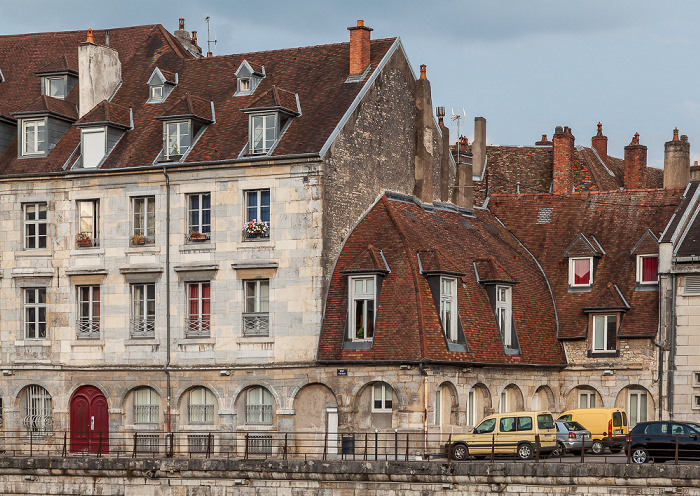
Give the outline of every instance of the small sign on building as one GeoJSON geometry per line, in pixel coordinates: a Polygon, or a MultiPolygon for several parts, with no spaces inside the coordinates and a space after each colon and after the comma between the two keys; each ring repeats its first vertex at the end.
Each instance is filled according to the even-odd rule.
{"type": "Polygon", "coordinates": [[[347,369],[337,369],[337,376],[347,376],[347,369]]]}

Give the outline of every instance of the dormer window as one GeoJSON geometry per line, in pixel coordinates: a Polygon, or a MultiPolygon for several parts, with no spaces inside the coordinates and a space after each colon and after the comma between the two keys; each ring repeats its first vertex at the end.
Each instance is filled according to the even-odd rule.
{"type": "Polygon", "coordinates": [[[250,119],[250,137],[251,135],[250,150],[250,154],[264,154],[268,153],[277,139],[278,130],[277,123],[278,119],[276,114],[265,114],[261,115],[252,115],[250,119]]]}
{"type": "Polygon", "coordinates": [[[179,78],[177,73],[172,73],[168,71],[162,70],[156,67],[150,77],[147,83],[149,87],[149,97],[146,103],[163,103],[178,83],[179,78]]]}
{"type": "Polygon", "coordinates": [[[349,311],[350,319],[349,326],[350,340],[355,341],[365,341],[372,340],[374,336],[376,305],[377,300],[375,296],[376,280],[376,276],[368,276],[366,277],[350,277],[348,281],[349,283],[349,300],[350,306],[349,311]]]}
{"type": "Polygon", "coordinates": [[[165,138],[166,142],[165,147],[165,155],[166,159],[178,158],[185,154],[189,148],[191,143],[190,130],[190,123],[189,119],[184,121],[168,122],[164,123],[165,129],[165,138]]]}
{"type": "Polygon", "coordinates": [[[150,87],[150,100],[155,102],[156,101],[162,101],[163,99],[164,89],[163,85],[156,85],[150,87]]]}
{"type": "Polygon", "coordinates": [[[238,92],[250,92],[251,85],[250,84],[250,79],[248,78],[240,78],[242,79],[238,79],[238,92]]]}
{"type": "Polygon", "coordinates": [[[65,76],[59,76],[57,77],[46,77],[44,81],[45,94],[48,96],[59,99],[65,99],[66,95],[66,91],[67,85],[65,76]]]}
{"type": "Polygon", "coordinates": [[[45,154],[46,134],[46,119],[26,119],[22,121],[22,155],[25,156],[41,155],[45,154]]]}
{"type": "Polygon", "coordinates": [[[569,285],[572,287],[590,287],[593,283],[593,257],[587,257],[585,258],[573,258],[569,259],[569,285]]]}
{"type": "Polygon", "coordinates": [[[508,286],[500,286],[496,286],[496,312],[498,327],[505,347],[510,349],[514,347],[516,341],[512,329],[512,288],[508,286]]]}
{"type": "Polygon", "coordinates": [[[239,67],[235,74],[237,81],[237,90],[233,96],[245,96],[253,94],[256,88],[265,76],[264,66],[257,70],[252,67],[251,64],[244,60],[239,67]]]}
{"type": "Polygon", "coordinates": [[[448,277],[440,277],[440,318],[445,336],[448,341],[455,342],[458,340],[457,331],[457,279],[448,277]]]}
{"type": "Polygon", "coordinates": [[[658,284],[658,255],[639,255],[637,258],[637,282],[641,285],[654,285],[658,284]]]}
{"type": "Polygon", "coordinates": [[[83,128],[81,131],[81,146],[82,168],[96,168],[102,161],[107,151],[106,134],[106,128],[100,127],[98,128],[83,128]]]}

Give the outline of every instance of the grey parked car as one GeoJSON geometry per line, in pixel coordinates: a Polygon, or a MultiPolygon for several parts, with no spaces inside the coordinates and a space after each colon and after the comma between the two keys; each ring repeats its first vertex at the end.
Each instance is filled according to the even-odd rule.
{"type": "Polygon", "coordinates": [[[590,449],[593,443],[590,431],[586,429],[579,423],[575,421],[555,421],[557,432],[557,444],[555,450],[550,454],[553,456],[561,456],[568,452],[576,452],[580,453],[582,444],[585,450],[590,449]]]}

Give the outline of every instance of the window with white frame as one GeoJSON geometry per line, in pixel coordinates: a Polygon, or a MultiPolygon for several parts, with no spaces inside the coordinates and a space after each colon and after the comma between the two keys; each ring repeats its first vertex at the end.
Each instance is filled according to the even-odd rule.
{"type": "Polygon", "coordinates": [[[77,332],[78,338],[100,338],[100,285],[92,286],[77,286],[78,294],[78,330],[77,332]]]}
{"type": "Polygon", "coordinates": [[[578,403],[578,408],[596,408],[596,393],[593,391],[588,391],[584,390],[579,392],[578,403]]]}
{"type": "Polygon", "coordinates": [[[164,92],[164,85],[151,85],[150,88],[150,96],[149,100],[154,101],[161,101],[163,100],[164,92]]]}
{"type": "Polygon", "coordinates": [[[244,280],[244,297],[245,301],[243,317],[243,336],[269,336],[269,279],[244,280]]]}
{"type": "Polygon", "coordinates": [[[378,383],[373,385],[373,395],[372,410],[373,412],[384,413],[391,412],[393,408],[393,390],[391,386],[385,383],[378,383]]]}
{"type": "Polygon", "coordinates": [[[442,421],[442,389],[441,387],[436,390],[435,401],[435,409],[434,407],[435,415],[435,425],[441,425],[442,421]]]}
{"type": "Polygon", "coordinates": [[[458,340],[457,331],[457,282],[456,278],[440,277],[440,314],[441,322],[445,336],[448,341],[456,342],[458,340]]]}
{"type": "Polygon", "coordinates": [[[99,202],[96,200],[83,200],[77,201],[78,221],[79,230],[77,240],[79,246],[99,246],[99,202]]]}
{"type": "Polygon", "coordinates": [[[269,114],[250,115],[250,154],[264,154],[269,152],[277,138],[278,130],[278,116],[274,113],[269,114]]]}
{"type": "Polygon", "coordinates": [[[21,397],[21,405],[22,424],[26,430],[39,434],[48,434],[53,432],[52,426],[53,422],[52,413],[52,398],[48,391],[42,387],[37,385],[30,385],[24,391],[21,397]]]}
{"type": "Polygon", "coordinates": [[[245,238],[260,238],[269,237],[270,229],[270,189],[256,190],[246,191],[245,195],[246,213],[245,211],[246,223],[244,231],[245,238]]]}
{"type": "Polygon", "coordinates": [[[165,150],[165,158],[167,159],[180,157],[186,153],[190,146],[191,139],[190,134],[190,121],[185,121],[167,122],[164,124],[165,128],[165,139],[166,143],[165,150]]]}
{"type": "Polygon", "coordinates": [[[40,155],[44,154],[46,142],[46,119],[22,119],[22,156],[40,155]]]}
{"type": "Polygon", "coordinates": [[[637,282],[641,285],[653,285],[658,284],[658,255],[641,255],[637,257],[637,282]]]}
{"type": "Polygon", "coordinates": [[[155,197],[149,196],[147,197],[136,197],[132,199],[133,223],[133,228],[131,240],[131,245],[147,244],[151,244],[155,242],[155,197]]]}
{"type": "Polygon", "coordinates": [[[189,392],[189,403],[188,408],[189,424],[214,424],[214,414],[215,398],[212,392],[208,389],[204,387],[196,387],[189,392]]]}
{"type": "Polygon", "coordinates": [[[474,426],[476,418],[476,391],[473,387],[468,393],[467,400],[466,416],[467,426],[474,426]]]}
{"type": "Polygon", "coordinates": [[[145,284],[131,284],[132,297],[131,338],[155,337],[155,283],[147,283],[145,284]]]}
{"type": "Polygon", "coordinates": [[[496,286],[496,313],[498,326],[505,348],[515,348],[515,340],[513,336],[512,321],[512,288],[508,286],[496,286]]]}
{"type": "Polygon", "coordinates": [[[46,339],[47,320],[46,315],[47,310],[46,297],[46,288],[26,288],[24,291],[24,321],[25,331],[24,335],[25,339],[46,339]]]}
{"type": "Polygon", "coordinates": [[[355,276],[349,278],[349,303],[350,307],[349,312],[350,317],[349,334],[349,339],[357,341],[365,341],[372,340],[374,335],[376,306],[375,290],[376,290],[376,276],[355,276]]]}
{"type": "Polygon", "coordinates": [[[197,194],[188,194],[188,218],[189,240],[194,241],[210,239],[211,225],[211,193],[201,193],[197,194]]]}
{"type": "Polygon", "coordinates": [[[272,399],[272,394],[266,388],[258,386],[249,389],[246,394],[246,424],[271,424],[273,416],[272,399]]]}
{"type": "Polygon", "coordinates": [[[250,78],[238,78],[237,81],[237,90],[239,93],[248,92],[251,90],[251,83],[250,78]]]}
{"type": "Polygon", "coordinates": [[[210,321],[211,317],[210,312],[211,305],[210,282],[196,282],[188,284],[188,311],[186,333],[186,337],[208,337],[210,334],[210,321]]]}
{"type": "Polygon", "coordinates": [[[102,127],[98,128],[83,128],[81,131],[81,146],[82,168],[96,168],[104,158],[107,151],[106,128],[102,127]]]}
{"type": "Polygon", "coordinates": [[[591,256],[586,258],[573,258],[569,259],[569,285],[573,287],[590,287],[593,283],[593,259],[591,256]]]}
{"type": "Polygon", "coordinates": [[[629,411],[629,429],[631,429],[639,422],[643,422],[647,421],[647,395],[645,391],[636,391],[632,390],[629,394],[628,413],[629,411]]]}
{"type": "Polygon", "coordinates": [[[592,348],[593,352],[612,352],[617,350],[617,315],[593,315],[593,337],[592,348]]]}
{"type": "Polygon", "coordinates": [[[160,398],[157,392],[149,387],[142,387],[134,390],[134,422],[138,424],[144,423],[147,424],[155,424],[159,423],[159,408],[160,398]]]}
{"type": "Polygon", "coordinates": [[[46,77],[44,80],[44,84],[45,94],[48,96],[59,99],[65,99],[67,87],[66,82],[66,78],[63,76],[56,77],[46,77]]]}
{"type": "Polygon", "coordinates": [[[504,413],[508,412],[508,395],[507,390],[503,390],[500,395],[499,408],[499,413],[504,413]]]}
{"type": "Polygon", "coordinates": [[[23,205],[24,211],[24,246],[26,250],[35,249],[45,249],[47,246],[47,203],[29,203],[23,205]]]}

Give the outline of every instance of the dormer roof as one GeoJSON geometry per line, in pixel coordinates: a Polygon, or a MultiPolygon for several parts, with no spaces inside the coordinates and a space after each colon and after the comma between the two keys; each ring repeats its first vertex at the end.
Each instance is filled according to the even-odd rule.
{"type": "Polygon", "coordinates": [[[361,251],[354,260],[346,264],[341,272],[345,274],[362,273],[381,273],[386,274],[390,272],[388,265],[381,250],[377,249],[370,243],[366,248],[361,251]]]}
{"type": "Polygon", "coordinates": [[[12,113],[13,116],[19,118],[45,115],[49,115],[73,122],[78,119],[78,110],[74,103],[59,99],[50,97],[46,95],[42,95],[22,109],[16,112],[12,113]]]}
{"type": "Polygon", "coordinates": [[[79,75],[77,60],[72,57],[68,57],[67,55],[62,55],[48,63],[33,73],[39,76],[58,74],[70,74],[75,76],[79,75]]]}
{"type": "Polygon", "coordinates": [[[477,280],[482,283],[487,284],[500,282],[512,284],[516,283],[516,282],[512,275],[492,256],[484,259],[479,259],[474,261],[474,267],[476,272],[477,280]]]}
{"type": "Polygon", "coordinates": [[[594,313],[608,311],[619,311],[626,312],[630,307],[630,306],[617,285],[609,281],[602,290],[593,296],[593,301],[591,305],[583,309],[584,312],[589,313],[594,313]]]}
{"type": "Polygon", "coordinates": [[[247,107],[243,111],[247,113],[265,110],[278,110],[296,116],[301,115],[298,98],[296,93],[283,89],[273,85],[271,88],[263,93],[258,97],[247,107]]]}
{"type": "Polygon", "coordinates": [[[264,66],[255,66],[244,59],[238,68],[235,73],[236,77],[247,77],[252,76],[265,77],[265,71],[264,66]]]}
{"type": "Polygon", "coordinates": [[[74,125],[78,127],[85,127],[99,125],[106,125],[125,130],[131,128],[131,123],[130,110],[120,105],[104,100],[97,105],[89,112],[77,121],[74,125]]]}
{"type": "Polygon", "coordinates": [[[177,85],[179,80],[178,74],[173,72],[161,69],[156,67],[150,77],[147,83],[149,85],[160,85],[164,84],[177,85]]]}
{"type": "Polygon", "coordinates": [[[564,258],[583,257],[600,257],[605,253],[600,244],[592,235],[590,240],[580,232],[571,244],[567,248],[564,253],[564,258]]]}
{"type": "Polygon", "coordinates": [[[659,241],[658,239],[651,230],[647,229],[636,244],[631,251],[631,255],[657,254],[659,250],[659,241]]]}
{"type": "Polygon", "coordinates": [[[206,123],[210,123],[214,122],[212,103],[208,101],[187,93],[178,100],[164,113],[156,118],[159,120],[170,120],[180,118],[188,118],[198,120],[206,123]]]}

